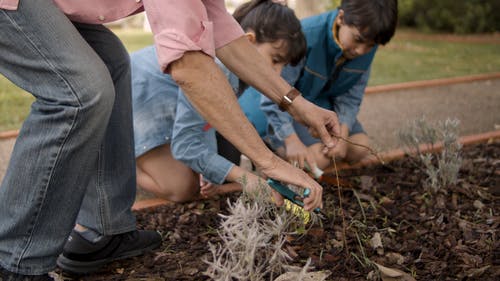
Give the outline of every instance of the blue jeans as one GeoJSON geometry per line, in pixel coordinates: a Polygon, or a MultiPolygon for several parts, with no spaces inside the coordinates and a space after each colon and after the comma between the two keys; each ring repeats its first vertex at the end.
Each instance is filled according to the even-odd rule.
{"type": "Polygon", "coordinates": [[[135,229],[135,219],[130,209],[135,197],[135,169],[130,92],[130,70],[128,54],[118,38],[102,25],[73,24],[50,0],[22,0],[17,11],[0,10],[0,72],[11,81],[32,94],[36,99],[17,139],[6,174],[0,188],[0,266],[12,272],[31,275],[46,273],[54,268],[56,259],[76,222],[107,235],[121,233],[135,229]]]}

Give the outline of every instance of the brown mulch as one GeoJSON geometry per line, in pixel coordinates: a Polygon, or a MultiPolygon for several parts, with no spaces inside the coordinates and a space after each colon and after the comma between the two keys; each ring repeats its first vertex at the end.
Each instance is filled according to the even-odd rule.
{"type": "MultiPolygon", "coordinates": [[[[328,175],[324,185],[324,210],[325,216],[320,225],[315,225],[304,235],[291,238],[286,247],[293,258],[293,264],[303,266],[308,258],[312,259],[313,270],[328,270],[333,273],[326,280],[366,280],[367,276],[377,276],[375,263],[397,270],[418,280],[500,280],[500,244],[499,240],[500,210],[500,140],[462,148],[463,163],[457,184],[438,194],[432,194],[425,189],[426,174],[415,161],[407,158],[389,163],[389,167],[378,166],[348,171],[340,171],[340,191],[334,175],[328,175]],[[371,240],[380,235],[381,246],[373,249],[371,240]],[[339,193],[342,198],[342,212],[339,206],[339,193]]],[[[218,200],[211,200],[182,204],[166,205],[137,212],[139,228],[156,229],[163,234],[163,245],[159,250],[141,257],[115,262],[95,274],[81,277],[72,276],[73,280],[209,280],[203,273],[208,266],[202,260],[210,258],[207,242],[220,243],[217,233],[219,218],[217,213],[227,213],[226,198],[218,200]]],[[[399,278],[383,280],[412,280],[399,278]]]]}

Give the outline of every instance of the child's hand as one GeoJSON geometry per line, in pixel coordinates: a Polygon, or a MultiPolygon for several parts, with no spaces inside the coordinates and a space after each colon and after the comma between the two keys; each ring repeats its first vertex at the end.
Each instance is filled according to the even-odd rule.
{"type": "Polygon", "coordinates": [[[316,160],[314,156],[302,142],[295,133],[285,139],[286,158],[288,162],[292,164],[292,165],[301,169],[305,168],[307,163],[307,167],[316,167],[316,160]]]}
{"type": "Polygon", "coordinates": [[[202,197],[207,198],[212,197],[218,194],[218,193],[217,189],[218,185],[215,185],[209,182],[204,180],[203,175],[200,174],[199,180],[200,188],[200,193],[202,197]]]}
{"type": "Polygon", "coordinates": [[[328,158],[333,159],[333,158],[340,159],[345,159],[347,155],[347,144],[345,141],[341,140],[339,140],[338,144],[333,148],[328,150],[326,154],[328,158]]]}

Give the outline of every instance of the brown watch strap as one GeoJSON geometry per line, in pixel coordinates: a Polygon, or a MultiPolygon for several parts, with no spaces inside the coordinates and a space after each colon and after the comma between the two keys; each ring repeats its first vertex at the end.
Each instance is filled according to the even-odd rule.
{"type": "Polygon", "coordinates": [[[287,111],[289,106],[291,105],[293,101],[296,97],[301,95],[301,94],[298,90],[293,87],[292,88],[287,94],[283,96],[280,102],[279,107],[281,111],[287,111]]]}

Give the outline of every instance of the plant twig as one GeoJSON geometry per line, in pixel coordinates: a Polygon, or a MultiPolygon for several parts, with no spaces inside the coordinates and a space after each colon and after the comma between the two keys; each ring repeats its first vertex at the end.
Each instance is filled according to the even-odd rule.
{"type": "Polygon", "coordinates": [[[333,137],[337,137],[336,138],[344,141],[352,145],[358,146],[362,147],[366,149],[370,152],[370,154],[374,155],[377,159],[382,165],[386,165],[384,161],[377,152],[370,147],[365,145],[356,143],[349,140],[341,136],[333,135],[333,137]]]}
{"type": "Polygon", "coordinates": [[[339,201],[340,214],[342,218],[342,223],[343,241],[344,247],[347,259],[349,257],[349,253],[346,235],[346,225],[344,212],[342,202],[343,201],[342,196],[341,187],[338,174],[338,170],[337,170],[335,158],[333,158],[334,167],[336,178],[338,191],[339,201]]]}
{"type": "Polygon", "coordinates": [[[362,204],[361,200],[357,192],[353,188],[353,193],[356,198],[361,210],[363,218],[363,223],[366,223],[366,215],[363,207],[362,204]]]}

